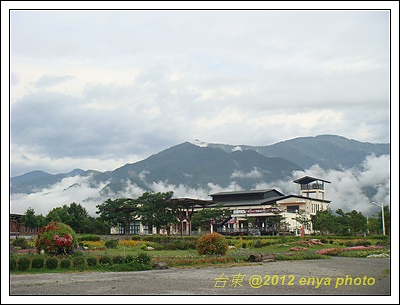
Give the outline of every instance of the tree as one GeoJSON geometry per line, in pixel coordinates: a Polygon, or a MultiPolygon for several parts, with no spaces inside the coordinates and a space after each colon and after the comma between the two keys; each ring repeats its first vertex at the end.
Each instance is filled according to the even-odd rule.
{"type": "Polygon", "coordinates": [[[319,231],[321,235],[326,235],[330,234],[333,230],[335,221],[335,217],[332,213],[331,209],[326,209],[328,210],[321,210],[317,211],[315,215],[311,215],[311,221],[313,228],[314,232],[319,231]]]}
{"type": "Polygon", "coordinates": [[[39,227],[40,226],[38,217],[35,215],[35,211],[33,208],[29,207],[26,211],[24,215],[22,215],[21,220],[21,222],[24,227],[35,228],[39,227]]]}
{"type": "Polygon", "coordinates": [[[88,216],[87,221],[86,219],[85,229],[87,233],[89,233],[101,235],[109,234],[110,228],[108,224],[100,219],[100,217],[94,218],[96,217],[88,216]]]}
{"type": "Polygon", "coordinates": [[[84,232],[85,234],[85,230],[87,226],[87,222],[89,215],[86,209],[80,204],[74,202],[70,204],[70,205],[67,209],[68,214],[70,219],[70,223],[68,223],[74,231],[79,233],[84,232]]]}
{"type": "MultiPolygon", "coordinates": [[[[376,212],[373,216],[368,219],[368,229],[371,235],[372,234],[382,234],[382,211],[376,212]]],[[[386,235],[390,235],[390,213],[389,208],[388,206],[384,206],[384,215],[385,229],[385,233],[386,235]]]]}
{"type": "Polygon", "coordinates": [[[284,231],[283,234],[286,234],[287,227],[287,223],[284,221],[286,217],[282,216],[282,211],[277,204],[274,204],[270,206],[274,208],[272,212],[274,215],[275,216],[270,216],[266,218],[266,221],[267,225],[272,225],[273,229],[273,235],[275,231],[276,232],[278,233],[281,231],[284,231]],[[282,229],[283,226],[283,230],[282,229]]]}
{"type": "Polygon", "coordinates": [[[212,222],[216,223],[217,222],[221,222],[230,218],[230,211],[226,209],[222,208],[222,204],[218,205],[213,208],[204,208],[200,210],[195,212],[192,217],[192,224],[193,228],[199,228],[203,230],[207,230],[209,229],[212,222]]]}
{"type": "Polygon", "coordinates": [[[46,223],[55,222],[53,221],[61,222],[65,224],[70,224],[72,219],[68,212],[68,206],[66,205],[61,206],[63,207],[58,207],[54,208],[51,210],[49,212],[46,216],[46,223]]]}
{"type": "Polygon", "coordinates": [[[298,213],[295,218],[296,222],[309,229],[310,223],[311,225],[311,220],[309,216],[305,214],[305,210],[299,210],[298,213]]]}
{"type": "Polygon", "coordinates": [[[138,204],[136,200],[128,198],[121,198],[113,200],[108,199],[103,203],[96,206],[98,210],[95,214],[100,214],[100,220],[106,222],[111,227],[115,227],[123,225],[125,229],[125,234],[128,235],[130,231],[129,229],[131,221],[138,217],[137,210],[138,212],[138,204]]]}
{"type": "Polygon", "coordinates": [[[339,209],[335,212],[340,216],[334,216],[333,227],[332,225],[332,230],[336,235],[340,235],[344,236],[351,235],[350,224],[350,220],[349,215],[345,213],[342,209],[339,209]]]}
{"type": "Polygon", "coordinates": [[[360,235],[364,235],[362,234],[366,233],[367,227],[367,218],[360,212],[355,211],[357,210],[352,210],[351,212],[347,213],[349,221],[348,225],[351,233],[355,235],[355,236],[360,235]]]}
{"type": "Polygon", "coordinates": [[[138,198],[136,200],[138,208],[138,213],[143,224],[148,226],[149,228],[156,227],[158,233],[161,228],[166,228],[168,236],[170,231],[169,228],[171,224],[177,223],[178,220],[177,215],[178,214],[176,206],[169,203],[168,200],[173,197],[173,191],[161,193],[161,192],[153,193],[155,192],[145,192],[138,198]]]}

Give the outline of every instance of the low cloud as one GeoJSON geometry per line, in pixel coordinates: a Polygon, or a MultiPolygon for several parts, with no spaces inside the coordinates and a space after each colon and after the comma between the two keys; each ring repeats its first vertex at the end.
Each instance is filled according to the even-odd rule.
{"type": "Polygon", "coordinates": [[[246,179],[260,178],[263,176],[261,171],[258,168],[254,167],[250,172],[246,172],[248,173],[239,170],[235,170],[231,175],[231,179],[237,178],[246,179]]]}
{"type": "Polygon", "coordinates": [[[34,209],[36,213],[46,215],[53,208],[71,204],[73,202],[82,204],[93,217],[96,210],[95,205],[102,202],[96,202],[95,198],[99,198],[101,189],[105,187],[108,182],[103,182],[97,185],[93,185],[90,181],[90,177],[85,177],[75,176],[66,178],[48,188],[43,189],[34,193],[28,194],[12,194],[10,204],[10,212],[24,214],[29,207],[34,209]]]}
{"type": "MultiPolygon", "coordinates": [[[[330,207],[334,212],[339,208],[346,212],[353,210],[359,211],[367,216],[379,211],[379,208],[372,204],[372,202],[390,204],[390,177],[389,173],[390,157],[386,155],[378,157],[372,155],[367,157],[360,167],[344,170],[324,170],[316,164],[307,170],[294,172],[291,177],[269,183],[260,183],[254,186],[254,189],[276,189],[284,194],[291,194],[298,195],[300,191],[300,186],[292,181],[307,175],[332,182],[325,184],[325,198],[331,201],[330,207]]],[[[67,178],[49,188],[43,189],[32,194],[11,194],[11,213],[24,213],[30,207],[34,209],[36,213],[45,215],[53,208],[74,202],[82,204],[92,216],[96,216],[96,205],[100,204],[108,198],[114,199],[123,197],[132,198],[137,198],[147,191],[129,180],[123,181],[123,190],[115,193],[108,189],[104,192],[107,182],[103,182],[93,186],[89,177],[76,176],[67,178]]],[[[211,199],[209,195],[214,193],[228,191],[242,191],[243,189],[237,181],[232,181],[226,188],[210,182],[205,187],[192,188],[183,184],[175,185],[171,184],[166,181],[159,181],[146,184],[148,188],[155,192],[164,192],[173,191],[175,197],[186,197],[206,200],[211,199]]],[[[235,178],[259,177],[258,170],[255,169],[247,173],[236,173],[235,178]]],[[[148,172],[142,172],[143,180],[148,172]]]]}

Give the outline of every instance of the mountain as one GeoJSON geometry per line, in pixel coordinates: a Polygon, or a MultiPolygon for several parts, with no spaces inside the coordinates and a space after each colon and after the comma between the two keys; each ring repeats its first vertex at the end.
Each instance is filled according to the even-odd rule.
{"type": "Polygon", "coordinates": [[[266,157],[254,151],[249,150],[241,152],[226,152],[220,149],[208,147],[200,147],[188,142],[185,142],[165,150],[142,161],[132,164],[127,164],[119,168],[112,172],[107,172],[94,178],[98,181],[111,181],[106,187],[105,191],[114,193],[120,191],[124,186],[127,180],[136,185],[144,189],[148,189],[153,183],[164,182],[177,186],[181,184],[191,188],[205,187],[209,183],[213,183],[225,188],[234,180],[239,180],[241,186],[245,188],[250,188],[261,181],[269,181],[285,177],[295,170],[301,170],[299,166],[291,162],[281,158],[271,157],[266,157]]]}
{"type": "Polygon", "coordinates": [[[87,170],[75,169],[69,173],[53,175],[42,171],[35,171],[19,176],[10,178],[10,190],[12,194],[19,193],[30,194],[52,186],[65,178],[77,176],[86,177],[90,187],[104,185],[99,193],[103,196],[120,193],[126,188],[127,184],[134,185],[141,189],[151,191],[154,184],[162,182],[166,184],[178,186],[183,185],[190,188],[201,188],[208,189],[210,183],[227,189],[233,182],[245,189],[252,189],[259,183],[271,182],[290,177],[293,171],[304,170],[317,163],[322,169],[338,169],[359,167],[368,155],[373,154],[377,156],[390,154],[390,145],[365,143],[332,135],[323,135],[314,137],[303,137],[281,142],[267,146],[232,145],[205,143],[197,140],[193,143],[186,142],[172,147],[151,156],[139,162],[126,164],[112,171],[102,172],[87,170]]]}
{"type": "Polygon", "coordinates": [[[90,171],[85,171],[81,169],[75,169],[68,173],[56,174],[50,174],[43,171],[36,170],[22,175],[10,178],[10,192],[13,193],[27,193],[25,194],[33,193],[39,190],[50,187],[56,183],[60,182],[65,178],[77,176],[88,176],[94,173],[99,173],[99,172],[88,170],[90,171]]]}
{"type": "Polygon", "coordinates": [[[228,145],[222,144],[208,144],[201,142],[198,145],[217,148],[227,151],[248,150],[254,150],[267,157],[274,157],[278,156],[294,163],[305,169],[317,164],[324,169],[337,169],[337,170],[355,167],[359,166],[363,162],[367,156],[372,154],[376,156],[386,155],[390,155],[390,144],[377,144],[361,142],[343,137],[334,135],[321,135],[313,137],[302,137],[280,142],[269,146],[228,145]]]}

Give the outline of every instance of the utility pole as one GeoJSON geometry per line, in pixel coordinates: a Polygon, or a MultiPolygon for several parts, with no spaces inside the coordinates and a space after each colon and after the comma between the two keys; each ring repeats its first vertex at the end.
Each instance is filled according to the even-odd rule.
{"type": "Polygon", "coordinates": [[[381,205],[378,204],[374,202],[371,202],[374,204],[380,207],[381,207],[382,219],[382,234],[385,235],[385,227],[384,212],[384,205],[382,202],[381,205]]]}

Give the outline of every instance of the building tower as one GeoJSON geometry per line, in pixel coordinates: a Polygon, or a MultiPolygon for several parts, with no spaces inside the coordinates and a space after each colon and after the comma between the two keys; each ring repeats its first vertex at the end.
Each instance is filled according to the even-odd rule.
{"type": "Polygon", "coordinates": [[[328,181],[308,176],[303,177],[293,181],[295,183],[301,184],[300,185],[300,195],[306,197],[320,199],[325,200],[325,194],[324,183],[330,183],[330,181],[328,181]]]}

